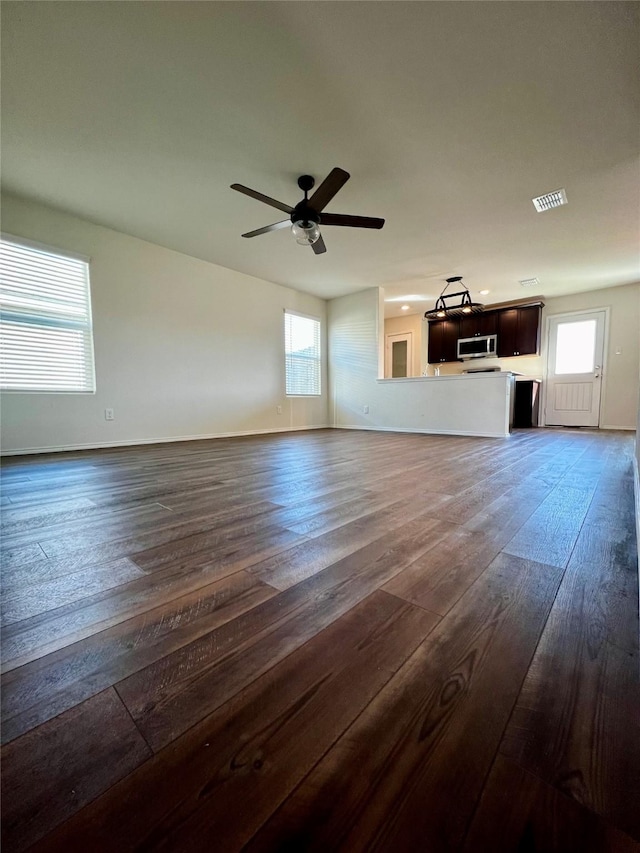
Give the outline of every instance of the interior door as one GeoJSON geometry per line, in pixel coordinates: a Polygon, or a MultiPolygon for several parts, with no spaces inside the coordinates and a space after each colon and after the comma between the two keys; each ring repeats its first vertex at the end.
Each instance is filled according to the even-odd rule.
{"type": "Polygon", "coordinates": [[[550,317],[545,424],[550,425],[599,427],[600,404],[606,315],[604,310],[566,315],[550,317]]]}
{"type": "Polygon", "coordinates": [[[386,336],[386,357],[385,376],[388,378],[400,378],[412,376],[412,332],[402,334],[386,336]]]}

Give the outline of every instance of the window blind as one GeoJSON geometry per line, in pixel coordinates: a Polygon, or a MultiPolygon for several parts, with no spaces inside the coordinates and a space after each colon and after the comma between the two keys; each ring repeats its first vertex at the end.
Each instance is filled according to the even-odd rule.
{"type": "Polygon", "coordinates": [[[320,339],[320,323],[318,319],[285,311],[285,358],[286,394],[292,396],[319,396],[321,392],[321,362],[320,339]]]}
{"type": "Polygon", "coordinates": [[[59,254],[54,250],[22,243],[3,235],[0,245],[0,387],[4,390],[62,392],[94,392],[95,386],[89,274],[88,261],[59,254]]]}

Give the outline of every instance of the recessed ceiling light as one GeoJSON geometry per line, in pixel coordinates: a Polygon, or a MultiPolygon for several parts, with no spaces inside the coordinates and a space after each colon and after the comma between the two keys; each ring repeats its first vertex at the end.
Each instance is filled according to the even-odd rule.
{"type": "Polygon", "coordinates": [[[409,310],[410,306],[408,305],[403,305],[402,307],[401,305],[401,310],[405,311],[408,310],[409,310]]]}
{"type": "Polygon", "coordinates": [[[550,209],[567,204],[566,190],[562,188],[532,199],[535,209],[539,212],[544,212],[550,209]]]}
{"type": "Polygon", "coordinates": [[[539,284],[539,280],[536,277],[528,279],[518,281],[521,286],[526,287],[536,286],[539,284]]]}
{"type": "Polygon", "coordinates": [[[478,292],[480,293],[480,295],[484,296],[489,294],[491,292],[488,290],[482,290],[478,292]]]}

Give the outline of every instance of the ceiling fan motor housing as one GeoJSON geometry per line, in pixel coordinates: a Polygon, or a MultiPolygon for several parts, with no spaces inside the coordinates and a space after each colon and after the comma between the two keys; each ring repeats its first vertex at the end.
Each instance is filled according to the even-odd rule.
{"type": "Polygon", "coordinates": [[[295,207],[291,215],[291,221],[296,222],[300,221],[305,222],[313,222],[319,225],[320,221],[320,216],[314,209],[309,206],[307,201],[303,200],[295,207]]]}

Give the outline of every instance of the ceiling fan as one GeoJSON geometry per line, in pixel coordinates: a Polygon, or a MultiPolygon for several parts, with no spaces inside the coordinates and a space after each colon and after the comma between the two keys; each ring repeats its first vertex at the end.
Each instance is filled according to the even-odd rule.
{"type": "Polygon", "coordinates": [[[293,234],[299,244],[311,246],[315,254],[327,252],[319,227],[321,225],[327,225],[381,229],[386,220],[378,218],[326,213],[322,212],[350,177],[349,173],[336,167],[329,174],[309,199],[308,193],[315,185],[314,177],[304,174],[297,179],[298,186],[304,193],[304,199],[293,208],[261,193],[237,183],[231,185],[231,188],[287,213],[290,218],[241,235],[249,238],[290,226],[293,234]]]}

